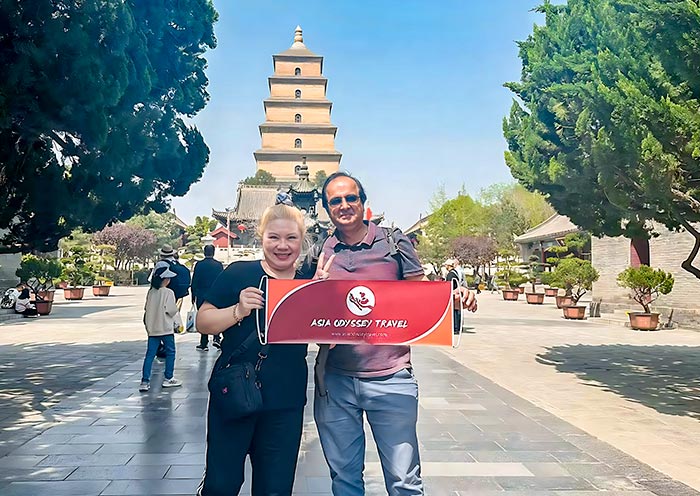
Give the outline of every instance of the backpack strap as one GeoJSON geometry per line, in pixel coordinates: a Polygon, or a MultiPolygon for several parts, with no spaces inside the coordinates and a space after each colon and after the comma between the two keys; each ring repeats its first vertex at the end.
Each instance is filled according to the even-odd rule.
{"type": "Polygon", "coordinates": [[[385,237],[389,246],[389,252],[390,256],[396,260],[399,267],[399,271],[401,279],[404,279],[403,262],[403,255],[398,245],[398,243],[395,237],[397,232],[401,232],[399,228],[395,227],[389,228],[385,227],[381,227],[385,234],[385,237]]]}

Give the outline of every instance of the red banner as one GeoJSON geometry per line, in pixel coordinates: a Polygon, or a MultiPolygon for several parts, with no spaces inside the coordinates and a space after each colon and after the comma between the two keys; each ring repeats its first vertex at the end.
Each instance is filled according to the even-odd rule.
{"type": "Polygon", "coordinates": [[[293,280],[268,280],[266,290],[266,325],[261,337],[269,343],[389,344],[434,345],[452,346],[453,342],[453,306],[452,288],[450,282],[435,282],[324,280],[307,281],[293,280]]]}

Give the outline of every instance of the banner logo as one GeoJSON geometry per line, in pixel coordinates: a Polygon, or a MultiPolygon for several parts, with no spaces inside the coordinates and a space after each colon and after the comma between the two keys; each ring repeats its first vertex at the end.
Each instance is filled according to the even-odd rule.
{"type": "Polygon", "coordinates": [[[346,306],[350,312],[357,316],[365,316],[372,312],[376,302],[374,293],[368,288],[364,286],[356,286],[349,291],[346,297],[346,306]]]}

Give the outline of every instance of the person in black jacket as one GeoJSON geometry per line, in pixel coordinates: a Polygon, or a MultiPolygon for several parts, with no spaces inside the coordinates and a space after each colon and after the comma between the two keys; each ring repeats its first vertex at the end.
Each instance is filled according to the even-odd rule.
{"type": "MultiPolygon", "coordinates": [[[[192,303],[199,309],[204,302],[207,293],[217,278],[224,270],[222,263],[214,259],[215,249],[214,245],[205,245],[204,250],[205,259],[195,263],[193,274],[191,287],[192,299],[192,303]]],[[[200,344],[195,347],[200,351],[208,351],[208,334],[201,334],[200,344]]],[[[220,344],[221,336],[218,334],[213,336],[213,346],[220,349],[220,344]]]]}

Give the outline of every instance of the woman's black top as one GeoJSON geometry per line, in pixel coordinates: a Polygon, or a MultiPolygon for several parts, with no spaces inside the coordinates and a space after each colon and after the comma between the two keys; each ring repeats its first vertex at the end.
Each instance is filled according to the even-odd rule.
{"type": "MultiPolygon", "coordinates": [[[[268,356],[264,361],[258,376],[261,383],[264,409],[269,410],[303,407],[306,402],[307,376],[307,365],[306,360],[307,344],[273,344],[268,347],[268,356]]],[[[230,307],[238,302],[241,290],[250,287],[258,288],[263,276],[271,277],[264,272],[260,261],[240,261],[230,265],[220,274],[207,294],[205,300],[218,308],[230,307]]],[[[222,351],[215,367],[234,352],[251,333],[257,333],[255,311],[243,320],[240,325],[234,325],[223,332],[222,351]]],[[[238,362],[248,362],[256,364],[261,346],[257,339],[244,355],[234,360],[238,362]]],[[[264,325],[264,312],[260,311],[261,326],[264,325]]]]}

